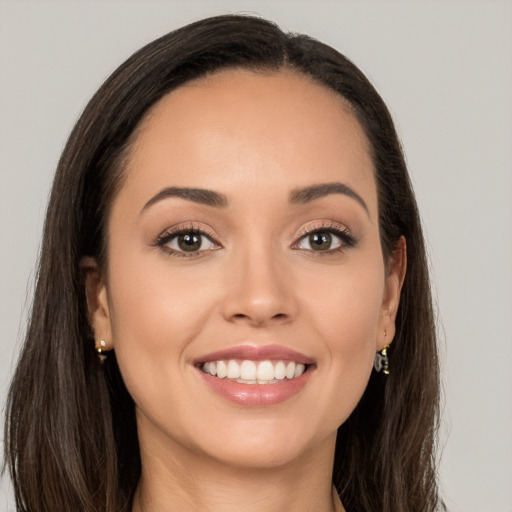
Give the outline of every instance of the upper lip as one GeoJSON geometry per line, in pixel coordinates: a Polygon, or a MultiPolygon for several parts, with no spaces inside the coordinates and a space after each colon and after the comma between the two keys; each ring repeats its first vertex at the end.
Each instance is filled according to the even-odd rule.
{"type": "Polygon", "coordinates": [[[307,365],[314,364],[314,360],[301,353],[286,347],[279,345],[272,345],[258,346],[246,344],[232,347],[210,353],[195,359],[194,363],[197,364],[213,361],[234,359],[259,361],[266,360],[288,360],[307,365]]]}

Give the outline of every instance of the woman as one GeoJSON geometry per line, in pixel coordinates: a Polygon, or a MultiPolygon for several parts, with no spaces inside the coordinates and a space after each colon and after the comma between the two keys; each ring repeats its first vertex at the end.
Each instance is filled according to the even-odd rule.
{"type": "Polygon", "coordinates": [[[108,79],[88,105],[70,137],[58,167],[49,204],[32,317],[8,401],[6,449],[19,510],[148,511],[228,510],[361,511],[432,511],[440,506],[434,469],[439,387],[437,351],[426,260],[418,213],[393,122],[381,98],[358,69],[335,50],[305,36],[282,33],[275,25],[255,17],[227,16],[203,20],[166,35],[137,52],[108,79]]]}

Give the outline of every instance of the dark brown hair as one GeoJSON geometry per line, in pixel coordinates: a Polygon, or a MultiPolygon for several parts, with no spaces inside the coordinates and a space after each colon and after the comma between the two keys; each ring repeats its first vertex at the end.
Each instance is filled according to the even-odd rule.
{"type": "Polygon", "coordinates": [[[105,263],[106,243],[105,228],[111,202],[121,183],[124,156],[137,126],[149,108],[170,91],[191,80],[230,67],[274,72],[287,67],[312,78],[347,99],[367,135],[373,160],[378,193],[381,244],[386,262],[401,235],[406,237],[408,267],[398,311],[396,337],[390,349],[391,373],[388,377],[374,373],[358,406],[338,431],[333,481],[348,512],[430,512],[441,506],[437,491],[435,450],[439,400],[439,374],[435,330],[425,248],[417,208],[397,134],[385,103],[360,70],[336,50],[304,35],[287,34],[268,21],[246,16],[221,16],[196,22],[166,35],[144,47],[119,67],[96,93],[75,126],[59,162],[47,212],[34,301],[25,342],[8,396],[4,451],[14,485],[18,511],[45,512],[79,510],[85,512],[129,511],[141,471],[134,405],[121,379],[114,353],[102,367],[98,361],[88,320],[81,260],[86,255],[105,263]]]}

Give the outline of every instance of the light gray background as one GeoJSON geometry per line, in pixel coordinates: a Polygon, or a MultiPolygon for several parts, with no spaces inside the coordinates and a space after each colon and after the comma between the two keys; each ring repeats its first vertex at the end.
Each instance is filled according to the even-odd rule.
{"type": "MultiPolygon", "coordinates": [[[[20,344],[33,283],[35,263],[48,191],[59,154],[80,111],[105,77],[137,48],[170,30],[201,17],[228,12],[254,12],[274,20],[287,30],[306,32],[338,48],[363,69],[383,95],[395,117],[401,135],[423,217],[432,260],[434,286],[440,312],[445,394],[445,410],[442,433],[443,455],[440,479],[449,508],[454,512],[512,512],[512,70],[512,1],[437,1],[262,1],[195,0],[191,1],[0,1],[0,8],[0,406],[4,401],[8,382],[20,344]]],[[[0,510],[14,510],[5,476],[0,491],[0,510]]]]}

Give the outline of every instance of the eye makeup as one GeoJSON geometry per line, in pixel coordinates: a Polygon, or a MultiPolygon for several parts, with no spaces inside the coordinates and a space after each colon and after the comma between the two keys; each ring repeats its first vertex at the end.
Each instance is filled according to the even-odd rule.
{"type": "Polygon", "coordinates": [[[299,239],[292,245],[292,249],[299,250],[305,250],[315,254],[315,256],[319,256],[342,252],[357,245],[358,240],[350,231],[347,227],[331,220],[316,221],[313,225],[303,227],[299,232],[299,239]],[[325,247],[326,243],[331,246],[325,247]],[[309,244],[309,248],[304,246],[309,244]]]}
{"type": "MultiPolygon", "coordinates": [[[[298,234],[298,238],[290,247],[294,250],[305,251],[319,257],[341,253],[357,245],[357,239],[348,228],[331,220],[326,221],[317,221],[313,225],[302,227],[298,234]]],[[[211,230],[198,223],[191,222],[182,224],[167,230],[158,237],[154,245],[160,248],[173,257],[196,257],[203,256],[208,252],[218,250],[222,247],[211,230]]]]}
{"type": "Polygon", "coordinates": [[[185,223],[165,231],[157,239],[154,245],[160,248],[169,254],[169,256],[184,257],[196,257],[204,255],[205,252],[220,249],[221,245],[217,243],[212,232],[204,227],[196,223],[185,223]]]}

